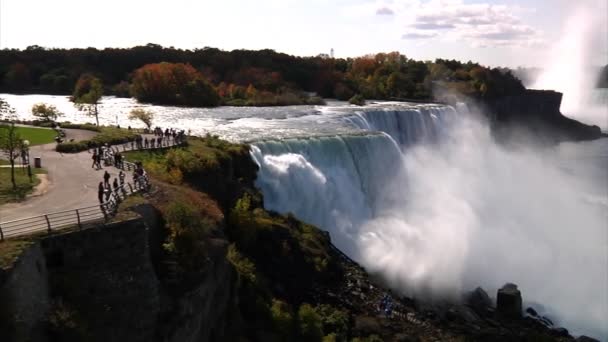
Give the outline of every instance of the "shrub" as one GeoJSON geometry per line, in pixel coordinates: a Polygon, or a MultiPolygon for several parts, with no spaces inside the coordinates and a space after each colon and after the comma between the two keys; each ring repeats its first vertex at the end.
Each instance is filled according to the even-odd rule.
{"type": "Polygon", "coordinates": [[[86,141],[82,141],[84,142],[69,142],[61,143],[57,144],[56,149],[57,152],[64,153],[77,153],[89,149],[89,146],[86,141]]]}
{"type": "MultiPolygon", "coordinates": [[[[105,144],[114,145],[126,143],[135,140],[137,133],[128,130],[111,127],[101,127],[99,130],[99,134],[92,138],[92,139],[79,142],[66,142],[57,144],[56,151],[64,153],[77,153],[94,147],[101,146],[105,144]]],[[[89,127],[84,125],[81,127],[89,127]]]]}
{"type": "Polygon", "coordinates": [[[349,99],[349,103],[354,105],[363,106],[365,105],[365,98],[360,94],[356,94],[358,95],[355,95],[349,99]]]}
{"type": "Polygon", "coordinates": [[[298,313],[298,319],[300,335],[304,341],[321,341],[323,336],[321,317],[318,314],[313,307],[308,304],[304,304],[299,307],[298,313]]]}
{"type": "Polygon", "coordinates": [[[324,333],[332,333],[335,337],[334,341],[345,341],[347,336],[348,331],[349,321],[348,314],[344,311],[335,308],[329,305],[324,304],[316,306],[315,310],[318,314],[320,316],[324,333]]]}
{"type": "Polygon", "coordinates": [[[200,211],[192,204],[184,200],[180,201],[175,201],[166,208],[164,216],[165,220],[165,225],[168,234],[166,241],[163,246],[166,252],[177,260],[180,269],[177,271],[183,274],[188,273],[196,273],[204,270],[204,265],[207,258],[206,245],[212,231],[216,229],[215,224],[209,219],[203,216],[200,211]]]}
{"type": "Polygon", "coordinates": [[[254,264],[247,258],[242,255],[238,250],[235,245],[236,244],[231,244],[228,249],[227,258],[235,268],[241,278],[246,280],[252,283],[256,283],[256,269],[254,264]]]}
{"type": "Polygon", "coordinates": [[[275,299],[273,299],[272,302],[271,309],[270,309],[273,322],[274,328],[277,333],[282,341],[293,341],[294,327],[294,319],[291,310],[290,306],[285,302],[275,299]]]}

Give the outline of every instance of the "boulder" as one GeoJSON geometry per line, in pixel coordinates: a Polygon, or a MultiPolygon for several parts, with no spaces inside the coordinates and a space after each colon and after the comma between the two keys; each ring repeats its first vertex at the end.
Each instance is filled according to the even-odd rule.
{"type": "Polygon", "coordinates": [[[486,316],[489,314],[489,310],[492,306],[492,302],[488,295],[481,287],[477,287],[475,290],[468,294],[467,299],[466,297],[466,302],[478,315],[482,316],[486,316]]]}
{"type": "Polygon", "coordinates": [[[568,337],[570,336],[569,331],[565,328],[562,327],[552,328],[552,333],[557,336],[562,337],[568,337]]]}
{"type": "Polygon", "coordinates": [[[522,298],[521,293],[518,289],[517,285],[508,283],[498,290],[497,295],[497,313],[502,316],[506,318],[511,318],[516,319],[522,317],[522,298]]]}
{"type": "Polygon", "coordinates": [[[538,317],[538,315],[537,311],[530,307],[529,306],[526,310],[526,313],[531,316],[534,317],[538,317]]]}

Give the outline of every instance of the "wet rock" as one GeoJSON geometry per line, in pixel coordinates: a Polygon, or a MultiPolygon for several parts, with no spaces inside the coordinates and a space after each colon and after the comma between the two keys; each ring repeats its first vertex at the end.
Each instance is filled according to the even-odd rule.
{"type": "Polygon", "coordinates": [[[481,287],[477,287],[476,289],[469,294],[466,301],[469,306],[478,314],[482,316],[488,316],[489,310],[492,306],[492,302],[485,290],[484,291],[481,287]]]}
{"type": "Polygon", "coordinates": [[[520,292],[515,284],[507,283],[502,288],[498,290],[497,295],[497,313],[506,318],[512,318],[514,319],[522,317],[522,297],[520,292]]]}
{"type": "Polygon", "coordinates": [[[446,319],[450,321],[464,322],[469,323],[474,323],[480,321],[479,317],[472,309],[467,306],[461,305],[455,306],[450,308],[446,313],[446,319]]]}
{"type": "Polygon", "coordinates": [[[574,341],[581,342],[599,342],[599,340],[583,335],[579,337],[574,341]]]}
{"type": "Polygon", "coordinates": [[[566,337],[570,336],[569,332],[566,328],[560,327],[556,327],[558,328],[553,328],[551,331],[555,336],[566,337]]]}
{"type": "Polygon", "coordinates": [[[533,308],[529,307],[526,309],[526,313],[531,316],[534,317],[538,317],[538,313],[533,308]]]}

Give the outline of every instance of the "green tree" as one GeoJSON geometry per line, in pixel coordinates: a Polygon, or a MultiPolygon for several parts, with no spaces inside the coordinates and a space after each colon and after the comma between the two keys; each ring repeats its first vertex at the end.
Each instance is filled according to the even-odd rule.
{"type": "Polygon", "coordinates": [[[48,105],[44,103],[38,103],[33,105],[31,111],[33,115],[45,121],[56,121],[59,116],[63,115],[56,107],[52,105],[48,105]]]}
{"type": "Polygon", "coordinates": [[[136,108],[138,109],[133,109],[130,113],[128,118],[131,120],[139,120],[143,122],[149,130],[151,128],[154,116],[154,113],[140,108],[136,108]]]}
{"type": "Polygon", "coordinates": [[[9,117],[14,114],[15,111],[14,110],[4,99],[0,98],[0,119],[5,119],[5,117],[9,117]]]}
{"type": "Polygon", "coordinates": [[[89,74],[83,74],[79,79],[76,84],[72,97],[72,100],[77,108],[81,111],[85,112],[89,115],[95,117],[97,126],[99,126],[99,113],[98,106],[103,95],[103,84],[99,79],[89,74]]]}
{"type": "Polygon", "coordinates": [[[8,157],[11,168],[11,179],[13,190],[16,190],[17,187],[15,179],[15,162],[20,155],[20,151],[24,148],[23,141],[20,136],[13,120],[7,125],[0,126],[0,151],[4,152],[8,157]]]}

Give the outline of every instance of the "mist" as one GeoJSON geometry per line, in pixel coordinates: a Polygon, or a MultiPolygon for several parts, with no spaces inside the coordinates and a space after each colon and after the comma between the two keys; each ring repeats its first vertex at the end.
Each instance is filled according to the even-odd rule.
{"type": "Polygon", "coordinates": [[[551,49],[547,62],[539,66],[543,69],[535,81],[526,86],[535,89],[551,89],[564,93],[561,109],[563,114],[588,124],[598,125],[604,130],[608,129],[608,105],[605,94],[598,94],[601,90],[594,90],[599,74],[599,67],[608,64],[608,22],[607,18],[608,8],[608,2],[600,0],[576,1],[564,26],[559,39],[551,49]]]}
{"type": "MultiPolygon", "coordinates": [[[[573,144],[566,144],[553,148],[518,147],[513,149],[495,144],[486,122],[473,116],[463,116],[451,124],[439,143],[420,145],[403,154],[403,174],[387,187],[388,197],[402,197],[402,205],[388,204],[372,219],[362,225],[357,243],[363,263],[369,270],[383,275],[392,286],[410,295],[457,298],[461,293],[482,285],[492,296],[505,282],[514,282],[521,287],[525,304],[542,303],[549,316],[575,333],[607,338],[608,296],[607,223],[608,203],[606,192],[608,184],[605,174],[607,144],[603,141],[591,143],[583,148],[573,144]],[[594,150],[605,155],[598,164],[583,164],[594,150]]],[[[545,312],[541,306],[535,305],[541,312],[545,312]]]]}

